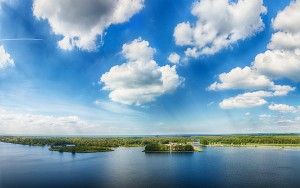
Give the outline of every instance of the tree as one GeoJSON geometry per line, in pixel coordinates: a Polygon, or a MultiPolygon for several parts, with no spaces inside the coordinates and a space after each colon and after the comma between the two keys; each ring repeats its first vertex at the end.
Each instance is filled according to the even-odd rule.
{"type": "Polygon", "coordinates": [[[209,144],[208,140],[204,138],[203,137],[200,141],[201,144],[205,146],[209,144]]]}

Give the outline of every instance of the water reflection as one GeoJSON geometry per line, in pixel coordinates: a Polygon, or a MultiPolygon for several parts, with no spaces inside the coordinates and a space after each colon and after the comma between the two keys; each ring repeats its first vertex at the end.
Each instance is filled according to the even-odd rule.
{"type": "Polygon", "coordinates": [[[300,165],[295,165],[300,163],[300,150],[264,149],[242,148],[206,148],[203,152],[189,153],[144,153],[142,148],[117,148],[113,152],[77,154],[67,153],[51,152],[45,147],[32,147],[17,145],[0,143],[0,187],[48,187],[81,187],[180,187],[200,187],[214,186],[221,187],[237,187],[241,186],[248,187],[300,187],[300,182],[298,175],[300,169],[300,165]]]}

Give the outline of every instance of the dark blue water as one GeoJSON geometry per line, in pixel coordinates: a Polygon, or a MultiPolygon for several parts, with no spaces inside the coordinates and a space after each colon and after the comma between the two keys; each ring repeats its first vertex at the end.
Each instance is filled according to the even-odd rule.
{"type": "Polygon", "coordinates": [[[208,148],[199,153],[155,154],[146,154],[142,152],[142,148],[119,148],[112,152],[84,154],[76,154],[52,152],[45,147],[34,147],[2,143],[0,143],[0,188],[21,187],[135,187],[248,187],[300,187],[300,150],[276,149],[230,148],[208,148]]]}

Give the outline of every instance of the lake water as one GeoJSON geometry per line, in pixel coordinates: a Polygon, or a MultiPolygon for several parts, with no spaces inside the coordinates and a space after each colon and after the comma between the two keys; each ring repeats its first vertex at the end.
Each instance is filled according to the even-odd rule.
{"type": "Polygon", "coordinates": [[[0,143],[0,187],[5,188],[16,187],[20,188],[27,187],[189,187],[187,186],[196,187],[300,187],[300,149],[282,149],[226,148],[206,148],[203,152],[197,153],[159,153],[147,154],[142,152],[142,148],[119,148],[112,152],[99,153],[79,154],[61,153],[49,151],[47,147],[34,147],[3,143],[0,143]]]}

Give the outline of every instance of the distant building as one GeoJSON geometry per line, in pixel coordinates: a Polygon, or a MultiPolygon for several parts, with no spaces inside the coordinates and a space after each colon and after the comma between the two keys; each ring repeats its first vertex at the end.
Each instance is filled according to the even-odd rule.
{"type": "Polygon", "coordinates": [[[195,151],[200,150],[201,146],[199,140],[198,142],[196,141],[189,143],[193,146],[194,150],[197,150],[195,151]]]}
{"type": "Polygon", "coordinates": [[[74,144],[68,144],[64,146],[68,147],[73,147],[77,145],[74,144]]]}

